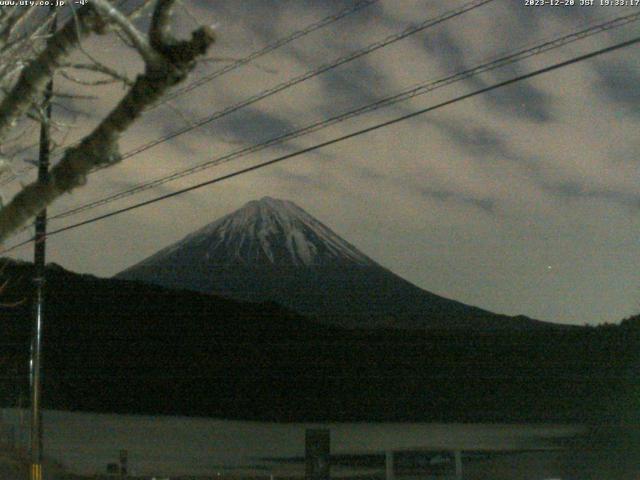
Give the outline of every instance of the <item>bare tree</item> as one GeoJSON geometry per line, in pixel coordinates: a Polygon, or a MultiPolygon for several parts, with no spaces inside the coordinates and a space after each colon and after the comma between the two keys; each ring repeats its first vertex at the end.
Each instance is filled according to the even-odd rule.
{"type": "Polygon", "coordinates": [[[18,7],[0,9],[0,155],[0,171],[9,168],[11,154],[7,152],[25,130],[24,122],[46,122],[40,98],[49,80],[56,71],[65,78],[78,84],[97,85],[116,81],[125,85],[126,91],[120,100],[92,131],[66,151],[51,171],[51,179],[46,185],[36,182],[26,185],[5,205],[0,208],[0,243],[6,239],[61,195],[85,184],[88,172],[116,164],[121,158],[118,144],[120,136],[136,121],[147,107],[157,102],[168,89],[185,79],[216,38],[211,27],[201,27],[192,32],[189,39],[179,40],[172,35],[170,22],[175,0],[143,1],[136,10],[127,15],[114,6],[110,0],[93,0],[77,10],[54,33],[47,33],[51,14],[42,19],[42,7],[18,7]],[[103,35],[115,32],[144,62],[144,70],[132,81],[115,68],[104,64],[88,55],[89,63],[79,63],[71,61],[72,52],[82,48],[82,41],[90,35],[103,35]],[[147,7],[153,8],[147,32],[141,31],[132,20],[147,7]],[[89,72],[95,75],[88,81],[74,72],[89,72]]]}

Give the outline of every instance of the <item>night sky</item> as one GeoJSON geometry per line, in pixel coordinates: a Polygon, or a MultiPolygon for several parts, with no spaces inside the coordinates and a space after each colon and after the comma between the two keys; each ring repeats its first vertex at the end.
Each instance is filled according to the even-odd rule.
{"type": "MultiPolygon", "coordinates": [[[[52,237],[48,243],[48,260],[75,271],[109,277],[249,201],[266,195],[292,200],[384,266],[426,290],[499,313],[524,314],[538,319],[575,324],[615,322],[640,310],[638,151],[640,147],[640,50],[636,45],[521,82],[236,178],[52,237]]],[[[87,185],[58,201],[49,210],[52,215],[143,182],[176,172],[322,119],[368,104],[422,82],[436,80],[526,47],[617,17],[640,12],[640,6],[527,6],[524,0],[497,0],[394,43],[125,160],[121,164],[90,176],[87,185]]],[[[149,111],[121,140],[123,153],[290,79],[466,3],[458,0],[382,0],[149,111]]],[[[282,155],[636,36],[639,31],[638,21],[380,110],[77,215],[50,222],[55,229],[282,155]]],[[[185,85],[356,2],[332,0],[185,0],[176,13],[176,32],[184,34],[199,23],[216,25],[219,40],[185,85]]],[[[95,95],[97,99],[59,99],[53,117],[75,126],[67,135],[56,133],[57,142],[67,143],[87,132],[124,92],[122,86],[80,87],[56,76],[56,88],[63,92],[95,95]]],[[[82,49],[113,67],[133,75],[143,66],[136,54],[110,35],[88,39],[82,49]]],[[[32,258],[31,246],[12,253],[15,258],[32,258]]],[[[2,194],[9,199],[20,185],[14,181],[2,194]]],[[[28,237],[25,233],[11,239],[6,246],[28,237]]]]}

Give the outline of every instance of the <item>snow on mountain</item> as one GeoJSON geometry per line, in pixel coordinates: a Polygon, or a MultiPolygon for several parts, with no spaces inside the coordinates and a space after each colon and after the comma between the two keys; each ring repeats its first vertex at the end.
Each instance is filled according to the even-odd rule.
{"type": "Polygon", "coordinates": [[[292,202],[267,197],[253,201],[118,274],[117,278],[155,284],[167,287],[217,294],[241,301],[260,302],[271,301],[304,315],[342,326],[369,328],[376,326],[392,326],[402,328],[527,328],[542,323],[525,318],[510,318],[445,298],[417,287],[375,262],[292,202]]]}
{"type": "Polygon", "coordinates": [[[372,267],[376,263],[291,201],[282,200],[269,197],[265,197],[258,201],[251,201],[241,208],[189,235],[177,243],[164,249],[137,265],[142,266],[168,260],[189,257],[193,260],[195,255],[200,256],[200,260],[210,265],[269,265],[292,266],[315,266],[346,263],[372,267]]]}

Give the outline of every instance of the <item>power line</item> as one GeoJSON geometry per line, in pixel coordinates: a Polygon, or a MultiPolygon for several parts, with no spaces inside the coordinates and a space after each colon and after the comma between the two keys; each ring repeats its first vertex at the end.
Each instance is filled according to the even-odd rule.
{"type": "Polygon", "coordinates": [[[478,74],[497,69],[512,63],[541,54],[601,32],[610,30],[640,20],[640,12],[620,17],[545,42],[526,49],[522,49],[458,73],[452,74],[434,81],[419,84],[401,92],[374,102],[286,133],[257,144],[242,148],[235,151],[186,169],[136,186],[51,216],[51,220],[67,217],[141,192],[204,170],[212,167],[217,166],[262,150],[271,146],[309,134],[363,114],[418,96],[469,78],[478,74]]]}
{"type": "MultiPolygon", "coordinates": [[[[223,75],[249,63],[290,43],[328,25],[357,12],[378,2],[380,0],[361,0],[355,4],[339,11],[290,34],[225,66],[195,81],[190,84],[167,95],[159,102],[148,108],[147,111],[151,110],[168,102],[177,97],[193,90],[223,75]]],[[[13,174],[0,183],[0,187],[6,185],[36,167],[28,166],[13,174]]],[[[32,147],[26,147],[17,153],[22,153],[32,147]]],[[[118,6],[119,9],[127,0],[123,0],[118,6]]]]}
{"type": "MultiPolygon", "coordinates": [[[[331,62],[323,65],[254,95],[242,101],[214,113],[193,123],[186,127],[139,146],[122,155],[122,160],[130,158],[163,143],[239,110],[259,101],[272,96],[282,91],[361,57],[419,32],[437,25],[496,0],[474,0],[455,9],[450,10],[436,17],[430,18],[416,25],[409,26],[399,33],[390,35],[359,50],[354,51],[331,62]]],[[[98,168],[91,173],[102,170],[98,168]]]]}
{"type": "MultiPolygon", "coordinates": [[[[431,106],[395,118],[384,122],[301,149],[252,166],[173,192],[83,221],[51,231],[47,236],[54,235],[83,226],[161,201],[210,185],[278,163],[343,141],[366,134],[439,109],[470,98],[525,80],[566,67],[573,64],[640,43],[640,36],[635,38],[564,61],[497,83],[431,106]]],[[[1,255],[7,253],[33,241],[32,238],[0,252],[1,255]]]]}
{"type": "MultiPolygon", "coordinates": [[[[390,35],[363,48],[350,53],[331,62],[323,65],[254,95],[242,101],[214,113],[188,126],[130,150],[122,155],[122,160],[130,158],[163,143],[239,110],[278,93],[282,91],[361,57],[426,29],[433,27],[467,12],[480,7],[496,0],[474,0],[455,9],[446,12],[436,17],[430,18],[416,25],[410,26],[398,33],[390,35]]],[[[15,175],[7,181],[12,181],[19,176],[15,175]]],[[[94,173],[102,169],[97,169],[91,173],[94,173]]]]}
{"type": "Polygon", "coordinates": [[[496,0],[474,0],[460,7],[446,12],[436,17],[428,19],[416,25],[410,26],[398,33],[390,35],[361,49],[354,51],[331,62],[323,65],[254,95],[240,102],[223,109],[203,118],[188,126],[147,143],[139,146],[122,155],[123,160],[139,154],[156,146],[216,120],[298,84],[343,65],[412,35],[445,22],[460,15],[496,0]]]}
{"type": "Polygon", "coordinates": [[[260,49],[253,52],[247,56],[232,63],[220,69],[202,77],[186,86],[171,93],[165,96],[162,101],[152,107],[154,108],[175,98],[191,91],[231,71],[290,43],[319,29],[325,26],[335,22],[351,14],[359,11],[375,3],[380,0],[363,0],[350,7],[344,9],[333,15],[328,16],[315,23],[309,25],[260,49]]]}

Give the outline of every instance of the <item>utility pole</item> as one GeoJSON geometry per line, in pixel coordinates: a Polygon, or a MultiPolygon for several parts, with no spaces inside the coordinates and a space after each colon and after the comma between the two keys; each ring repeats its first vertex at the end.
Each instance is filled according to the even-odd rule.
{"type": "MultiPolygon", "coordinates": [[[[35,294],[34,313],[30,365],[31,397],[30,444],[31,469],[30,474],[30,480],[42,480],[42,425],[41,402],[41,387],[42,333],[44,310],[45,264],[46,231],[47,212],[44,208],[37,216],[35,222],[34,273],[35,294]]],[[[49,182],[50,132],[50,124],[52,109],[51,101],[53,93],[53,78],[51,78],[45,88],[43,100],[44,117],[41,122],[40,131],[40,142],[38,166],[38,183],[45,184],[49,182]]],[[[50,12],[53,16],[49,32],[54,33],[57,25],[54,2],[50,2],[50,12]]]]}

